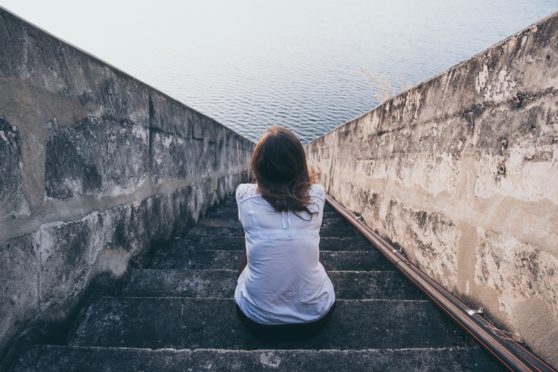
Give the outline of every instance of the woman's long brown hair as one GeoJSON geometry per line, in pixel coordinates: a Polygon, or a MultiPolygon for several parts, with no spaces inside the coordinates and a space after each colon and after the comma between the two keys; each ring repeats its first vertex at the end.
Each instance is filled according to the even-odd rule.
{"type": "Polygon", "coordinates": [[[251,168],[258,186],[258,191],[264,199],[268,201],[276,211],[305,211],[312,215],[316,213],[309,210],[308,205],[310,201],[309,189],[317,175],[314,171],[310,174],[306,160],[304,149],[297,136],[287,129],[277,126],[273,126],[266,131],[255,146],[252,157],[251,168]]]}

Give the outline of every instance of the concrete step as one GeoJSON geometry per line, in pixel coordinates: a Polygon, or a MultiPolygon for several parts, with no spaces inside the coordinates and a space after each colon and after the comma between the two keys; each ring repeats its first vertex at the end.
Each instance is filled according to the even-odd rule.
{"type": "MultiPolygon", "coordinates": [[[[199,225],[190,229],[187,234],[188,237],[195,236],[225,237],[244,237],[244,231],[241,227],[237,228],[225,227],[213,227],[199,226],[199,225]]],[[[329,226],[321,227],[320,232],[320,237],[355,237],[360,236],[359,232],[351,226],[329,226]]]]}
{"type": "Polygon", "coordinates": [[[455,371],[504,371],[484,350],[477,347],[453,348],[430,348],[371,350],[232,350],[215,349],[179,350],[158,350],[116,347],[116,348],[39,345],[30,348],[20,355],[9,370],[11,372],[32,372],[36,371],[53,372],[63,371],[68,372],[127,371],[166,371],[170,372],[207,370],[212,371],[256,371],[270,369],[276,371],[349,371],[353,372],[394,370],[401,371],[438,371],[442,370],[455,371]]]}
{"type": "Polygon", "coordinates": [[[350,222],[344,218],[340,216],[338,216],[333,217],[324,217],[322,221],[322,227],[336,226],[337,227],[351,226],[350,222]]]}
{"type": "MultiPolygon", "coordinates": [[[[200,250],[188,249],[177,244],[165,249],[161,249],[156,252],[150,265],[151,268],[160,269],[221,269],[238,270],[242,259],[243,251],[225,250],[200,250]]],[[[396,270],[392,264],[383,257],[379,251],[373,249],[368,251],[320,251],[320,259],[326,270],[349,270],[372,271],[392,271],[396,270]]]]}
{"type": "MultiPolygon", "coordinates": [[[[201,298],[205,297],[214,298],[233,298],[237,275],[237,271],[231,270],[184,270],[138,269],[130,271],[128,279],[118,296],[135,297],[180,297],[201,298]]],[[[404,278],[400,273],[391,271],[366,272],[358,271],[330,271],[328,274],[335,288],[336,298],[341,299],[399,299],[406,300],[425,299],[421,292],[404,278]]]]}
{"type": "Polygon", "coordinates": [[[229,228],[242,229],[242,225],[238,219],[222,218],[217,218],[209,217],[200,220],[197,224],[198,227],[229,228]]]}
{"type": "MultiPolygon", "coordinates": [[[[233,228],[242,229],[242,225],[238,219],[216,218],[204,218],[198,222],[197,226],[202,227],[225,228],[233,228]]],[[[322,228],[328,227],[332,227],[347,228],[352,227],[350,223],[345,219],[341,217],[334,217],[332,218],[323,219],[322,224],[322,228]]]]}
{"type": "MultiPolygon", "coordinates": [[[[195,236],[189,236],[189,237],[178,240],[165,249],[184,249],[207,250],[245,250],[245,242],[244,237],[229,237],[195,236]]],[[[374,248],[370,242],[361,236],[356,237],[320,237],[320,250],[339,251],[355,251],[372,250],[374,248]]]]}
{"type": "Polygon", "coordinates": [[[423,300],[338,300],[334,311],[328,322],[320,332],[303,340],[281,341],[265,340],[248,331],[236,315],[234,300],[214,299],[163,298],[125,298],[101,297],[88,308],[69,343],[74,346],[130,347],[155,348],[198,348],[257,349],[378,349],[472,346],[472,340],[465,334],[431,303],[423,300]]]}

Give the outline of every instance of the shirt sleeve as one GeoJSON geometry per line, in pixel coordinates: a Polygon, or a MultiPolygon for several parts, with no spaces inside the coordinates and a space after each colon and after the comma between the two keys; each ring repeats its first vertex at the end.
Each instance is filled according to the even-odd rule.
{"type": "Polygon", "coordinates": [[[239,198],[242,192],[243,184],[239,184],[236,189],[235,195],[236,205],[237,203],[238,216],[238,220],[242,223],[240,207],[239,198]]]}
{"type": "Polygon", "coordinates": [[[315,184],[311,187],[313,187],[312,195],[318,198],[319,199],[325,200],[326,196],[325,188],[320,184],[315,184]]]}

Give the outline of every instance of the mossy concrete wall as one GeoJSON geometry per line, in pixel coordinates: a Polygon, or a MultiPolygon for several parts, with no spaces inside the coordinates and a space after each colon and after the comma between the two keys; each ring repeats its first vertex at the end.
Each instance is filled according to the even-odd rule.
{"type": "Polygon", "coordinates": [[[61,319],[71,310],[90,281],[100,272],[122,275],[130,261],[142,255],[154,241],[169,239],[181,232],[211,205],[233,192],[237,184],[246,178],[252,143],[229,129],[97,59],[43,32],[0,8],[0,354],[12,337],[33,320],[61,319]]]}
{"type": "Polygon", "coordinates": [[[335,129],[306,146],[309,162],[322,172],[321,179],[329,194],[346,207],[362,215],[367,225],[401,247],[416,264],[451,291],[476,306],[484,306],[490,317],[507,326],[543,357],[558,367],[558,12],[540,22],[437,76],[395,97],[368,113],[335,129]]]}

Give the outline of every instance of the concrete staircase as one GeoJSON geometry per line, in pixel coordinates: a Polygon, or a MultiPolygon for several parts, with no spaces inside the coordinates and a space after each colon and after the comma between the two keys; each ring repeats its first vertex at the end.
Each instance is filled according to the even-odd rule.
{"type": "Polygon", "coordinates": [[[322,332],[304,341],[290,342],[264,341],[249,333],[236,316],[233,298],[236,276],[244,246],[242,226],[238,222],[234,198],[230,198],[214,210],[184,237],[168,247],[157,251],[147,268],[131,270],[122,286],[109,296],[98,296],[79,315],[64,345],[30,345],[17,356],[10,371],[130,371],[263,370],[299,371],[304,370],[349,370],[353,371],[394,370],[498,370],[502,368],[466,334],[454,324],[432,304],[339,215],[327,204],[321,234],[321,259],[334,284],[338,301],[332,317],[322,332]]]}

